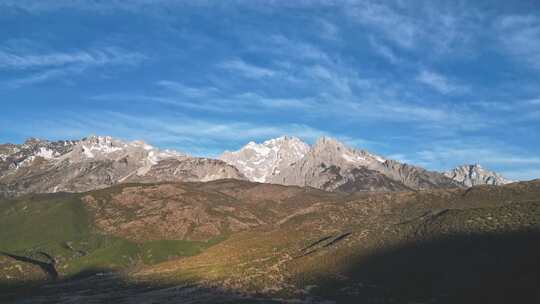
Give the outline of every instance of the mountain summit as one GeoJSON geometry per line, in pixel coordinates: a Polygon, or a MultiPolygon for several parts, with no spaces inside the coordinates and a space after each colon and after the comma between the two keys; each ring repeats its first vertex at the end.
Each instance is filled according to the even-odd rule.
{"type": "Polygon", "coordinates": [[[311,147],[297,138],[286,140],[284,136],[261,144],[250,143],[236,152],[226,152],[219,158],[235,166],[247,177],[254,181],[267,182],[287,185],[308,186],[331,191],[337,190],[350,192],[366,190],[373,191],[391,191],[413,189],[426,189],[463,187],[463,185],[437,172],[431,172],[418,167],[412,166],[387,159],[364,150],[357,150],[347,146],[339,141],[329,137],[321,137],[311,147]],[[295,142],[292,146],[302,148],[291,149],[290,141],[295,142]],[[286,157],[276,157],[276,155],[286,155],[286,157]],[[289,153],[280,153],[276,151],[286,151],[289,153]],[[291,150],[298,153],[290,153],[291,150]]]}
{"type": "Polygon", "coordinates": [[[233,152],[226,151],[218,158],[238,168],[246,177],[252,181],[261,182],[268,182],[272,181],[274,177],[294,163],[302,158],[310,149],[309,145],[295,137],[284,136],[277,138],[268,140],[260,144],[254,142],[250,142],[240,150],[233,152]]]}
{"type": "Polygon", "coordinates": [[[500,185],[507,184],[513,182],[492,171],[487,170],[483,168],[478,164],[474,164],[472,165],[465,165],[459,166],[455,168],[444,173],[444,175],[453,179],[460,182],[469,187],[477,185],[487,184],[492,185],[500,185]]]}

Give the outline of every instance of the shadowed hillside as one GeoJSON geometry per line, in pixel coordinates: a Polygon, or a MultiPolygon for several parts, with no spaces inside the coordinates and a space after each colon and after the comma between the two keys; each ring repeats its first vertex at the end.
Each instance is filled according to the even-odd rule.
{"type": "Polygon", "coordinates": [[[537,258],[540,254],[540,233],[521,232],[512,234],[482,235],[459,235],[396,247],[377,254],[351,260],[341,277],[330,273],[309,281],[305,286],[310,294],[290,296],[248,294],[232,289],[223,289],[218,286],[206,286],[187,281],[182,284],[151,280],[137,280],[114,273],[85,277],[67,282],[57,282],[35,289],[23,289],[25,296],[18,296],[16,292],[2,294],[0,300],[18,303],[39,303],[47,302],[64,303],[74,300],[97,303],[108,303],[113,300],[117,303],[230,303],[281,303],[290,298],[301,302],[354,303],[361,301],[373,303],[537,303],[540,299],[540,264],[537,258]]]}

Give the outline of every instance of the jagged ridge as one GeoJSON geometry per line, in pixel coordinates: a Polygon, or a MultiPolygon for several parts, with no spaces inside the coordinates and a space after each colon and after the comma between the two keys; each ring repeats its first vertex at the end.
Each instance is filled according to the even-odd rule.
{"type": "Polygon", "coordinates": [[[203,181],[226,178],[244,179],[245,177],[234,167],[218,160],[192,157],[175,151],[157,149],[141,141],[126,142],[107,136],[91,136],[80,140],[51,142],[45,140],[31,139],[20,145],[5,144],[0,146],[0,195],[7,196],[14,196],[26,193],[42,193],[66,191],[71,192],[79,192],[103,188],[122,182],[203,181]]]}
{"type": "Polygon", "coordinates": [[[322,137],[311,147],[295,138],[282,137],[273,141],[273,149],[288,157],[280,157],[279,166],[275,164],[273,156],[266,153],[257,153],[268,147],[271,140],[258,145],[252,142],[238,151],[225,153],[219,158],[235,166],[249,178],[254,181],[259,181],[250,175],[254,166],[261,163],[266,165],[257,168],[259,176],[263,176],[266,182],[288,185],[309,186],[332,191],[337,190],[351,192],[364,190],[375,191],[394,191],[414,189],[456,188],[464,186],[460,182],[456,181],[437,172],[431,172],[419,167],[403,164],[393,160],[389,160],[364,150],[358,150],[351,148],[332,138],[322,137]],[[301,146],[304,153],[291,153],[291,148],[301,146]]]}
{"type": "Polygon", "coordinates": [[[478,164],[471,165],[465,165],[459,166],[455,168],[444,173],[444,175],[457,181],[460,182],[469,187],[477,185],[481,185],[485,184],[492,185],[500,185],[507,184],[513,182],[492,171],[487,170],[483,168],[478,164]]]}

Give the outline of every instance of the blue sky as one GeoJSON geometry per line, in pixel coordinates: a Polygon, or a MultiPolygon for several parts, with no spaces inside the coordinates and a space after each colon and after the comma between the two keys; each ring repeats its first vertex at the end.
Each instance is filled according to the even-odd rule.
{"type": "Polygon", "coordinates": [[[142,139],[158,147],[175,149],[201,156],[216,156],[226,149],[237,149],[250,140],[259,141],[286,134],[297,136],[311,143],[321,135],[333,136],[355,147],[435,170],[444,170],[463,163],[478,162],[511,178],[528,179],[540,177],[540,3],[536,1],[208,1],[116,1],[50,1],[0,0],[0,142],[22,142],[27,136],[53,139],[78,138],[91,134],[110,135],[129,140],[142,139]]]}

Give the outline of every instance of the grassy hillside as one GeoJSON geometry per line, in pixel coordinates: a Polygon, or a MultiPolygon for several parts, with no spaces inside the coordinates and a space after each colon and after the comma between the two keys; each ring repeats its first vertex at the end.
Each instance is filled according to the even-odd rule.
{"type": "Polygon", "coordinates": [[[222,239],[218,237],[208,241],[161,240],[138,242],[105,233],[94,225],[94,216],[83,203],[80,194],[49,194],[27,196],[17,199],[0,201],[0,252],[3,253],[0,269],[0,281],[15,282],[19,279],[42,278],[40,267],[30,267],[32,263],[23,263],[8,255],[31,259],[37,262],[52,262],[42,254],[47,254],[54,258],[56,269],[61,277],[69,277],[92,272],[126,269],[145,264],[152,264],[179,257],[194,255],[222,239]],[[28,270],[17,271],[21,267],[16,265],[24,265],[28,270]]]}
{"type": "Polygon", "coordinates": [[[89,215],[81,203],[78,195],[68,194],[58,194],[54,195],[33,195],[14,200],[0,202],[0,250],[9,251],[17,251],[38,246],[46,245],[50,243],[56,243],[88,237],[91,233],[91,220],[89,215]]]}

